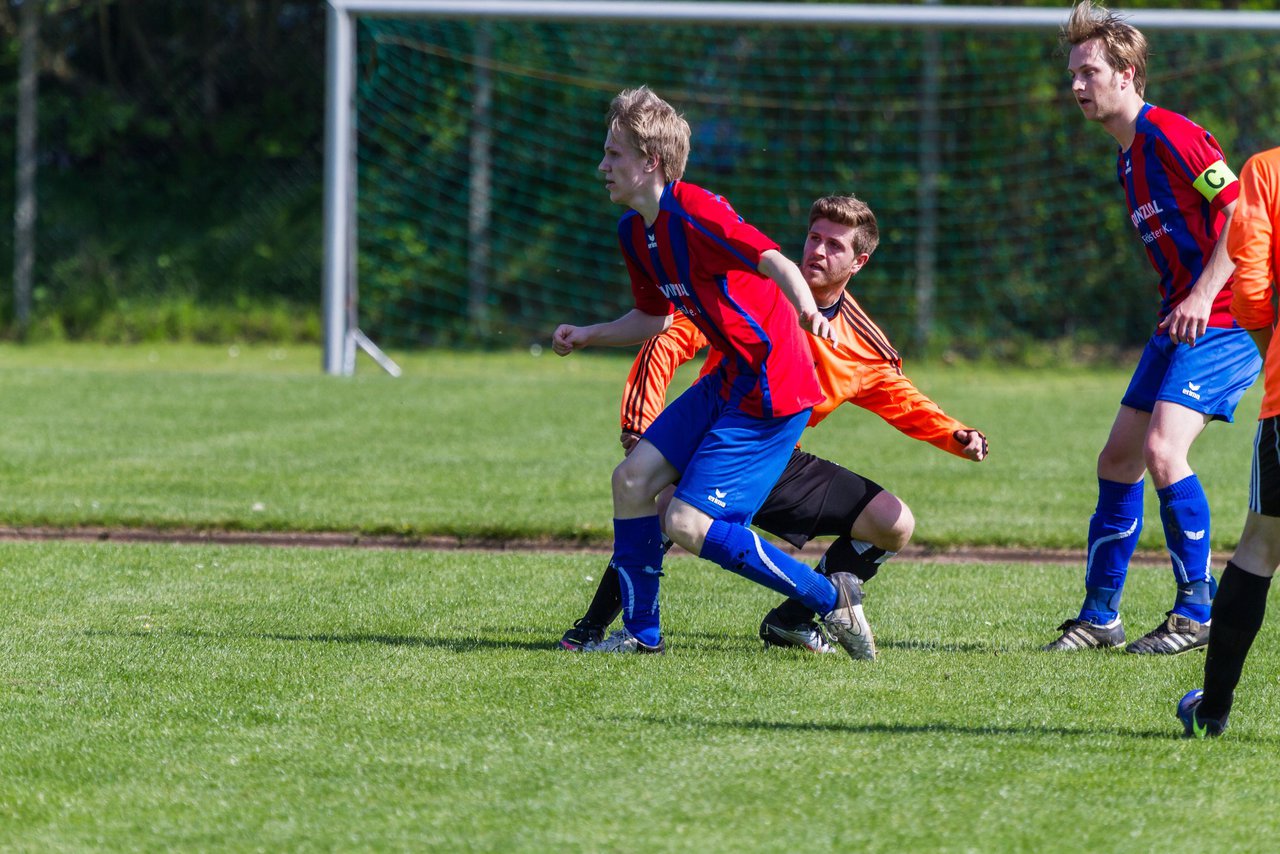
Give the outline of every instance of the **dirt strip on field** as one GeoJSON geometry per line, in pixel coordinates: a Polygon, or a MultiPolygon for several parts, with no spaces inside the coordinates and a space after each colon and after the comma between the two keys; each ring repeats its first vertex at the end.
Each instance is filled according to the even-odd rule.
{"type": "MultiPolygon", "coordinates": [[[[252,545],[277,547],[397,549],[435,551],[523,551],[597,554],[606,555],[610,549],[601,545],[554,539],[469,539],[447,536],[404,536],[333,532],[284,532],[85,527],[72,528],[0,526],[0,541],[58,541],[226,545],[252,545]]],[[[1068,549],[1041,549],[1026,547],[974,546],[942,549],[910,546],[899,555],[899,559],[949,563],[1039,563],[1084,564],[1083,551],[1068,549]]],[[[1161,551],[1140,551],[1131,559],[1135,565],[1168,565],[1168,555],[1161,551]]],[[[785,546],[791,553],[816,560],[826,547],[825,540],[798,551],[785,546]]]]}

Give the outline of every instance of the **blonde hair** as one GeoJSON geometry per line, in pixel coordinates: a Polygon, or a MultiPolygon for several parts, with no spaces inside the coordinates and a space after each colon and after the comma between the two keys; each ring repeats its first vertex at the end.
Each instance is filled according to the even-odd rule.
{"type": "Polygon", "coordinates": [[[656,157],[661,165],[666,183],[683,177],[690,150],[690,128],[687,122],[675,109],[646,86],[621,91],[612,101],[607,115],[608,129],[616,136],[624,132],[633,145],[646,156],[656,157]]]}
{"type": "Polygon", "coordinates": [[[1070,17],[1060,30],[1060,41],[1065,45],[1077,46],[1092,39],[1100,39],[1110,67],[1118,72],[1132,66],[1134,70],[1134,88],[1139,97],[1145,97],[1145,87],[1147,79],[1146,67],[1148,54],[1148,44],[1144,35],[1137,29],[1126,22],[1122,16],[1088,0],[1082,0],[1073,7],[1070,17]]]}
{"type": "Polygon", "coordinates": [[[866,203],[850,194],[825,196],[815,200],[811,206],[809,218],[810,227],[818,219],[822,218],[854,229],[852,247],[857,254],[870,254],[878,247],[879,236],[878,225],[875,215],[866,203]]]}

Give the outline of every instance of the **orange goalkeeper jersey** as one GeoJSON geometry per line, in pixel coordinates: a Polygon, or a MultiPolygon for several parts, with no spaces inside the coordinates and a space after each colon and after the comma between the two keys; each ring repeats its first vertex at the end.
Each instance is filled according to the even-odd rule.
{"type": "MultiPolygon", "coordinates": [[[[1236,265],[1231,310],[1237,322],[1248,331],[1273,327],[1276,315],[1274,306],[1275,284],[1280,278],[1280,159],[1279,147],[1255,155],[1246,162],[1239,177],[1240,194],[1228,231],[1228,251],[1236,265]]],[[[1276,357],[1280,336],[1273,336],[1264,359],[1264,395],[1259,418],[1280,415],[1280,358],[1276,357]]]]}
{"type": "MultiPolygon", "coordinates": [[[[808,425],[816,425],[841,404],[848,402],[876,413],[902,433],[963,457],[963,445],[954,439],[955,431],[972,429],[946,415],[938,405],[918,390],[901,371],[901,360],[887,338],[850,294],[845,293],[832,322],[837,344],[807,335],[825,400],[813,408],[808,425]]],[[[632,366],[624,391],[621,409],[622,431],[642,434],[665,405],[666,390],[677,368],[694,357],[708,342],[690,321],[678,313],[668,331],[644,343],[632,366]]],[[[700,376],[714,369],[720,355],[712,350],[702,368],[700,376]]]]}

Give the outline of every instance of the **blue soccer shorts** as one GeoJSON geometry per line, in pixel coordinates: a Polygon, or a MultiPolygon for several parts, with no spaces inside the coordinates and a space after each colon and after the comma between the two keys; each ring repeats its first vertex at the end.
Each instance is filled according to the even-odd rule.
{"type": "Polygon", "coordinates": [[[644,433],[644,439],[652,444],[680,474],[675,497],[703,511],[712,518],[745,525],[750,523],[785,468],[809,418],[809,410],[778,418],[755,418],[726,403],[719,395],[720,379],[714,372],[698,381],[664,409],[644,433]]]}
{"type": "Polygon", "coordinates": [[[1241,398],[1259,375],[1261,360],[1256,346],[1246,330],[1239,328],[1209,328],[1194,346],[1173,343],[1167,335],[1154,335],[1148,342],[1122,401],[1123,405],[1145,412],[1152,412],[1157,401],[1172,402],[1209,416],[1214,420],[1233,421],[1235,410],[1241,398]]]}

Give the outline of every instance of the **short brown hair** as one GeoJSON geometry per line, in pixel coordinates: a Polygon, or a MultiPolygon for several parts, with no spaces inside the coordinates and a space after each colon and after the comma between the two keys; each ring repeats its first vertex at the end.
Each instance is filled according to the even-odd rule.
{"type": "Polygon", "coordinates": [[[612,100],[607,116],[608,128],[613,133],[625,132],[634,146],[646,156],[655,156],[661,164],[666,182],[678,180],[683,176],[690,150],[690,128],[686,120],[675,109],[646,86],[624,90],[612,100]]]}
{"type": "Polygon", "coordinates": [[[1082,0],[1073,7],[1070,17],[1060,30],[1060,41],[1065,45],[1077,46],[1092,39],[1100,39],[1112,69],[1118,72],[1132,66],[1134,70],[1133,80],[1136,93],[1145,99],[1145,87],[1147,79],[1146,67],[1148,54],[1148,44],[1144,34],[1126,22],[1122,16],[1088,0],[1082,0]]]}
{"type": "Polygon", "coordinates": [[[872,254],[878,245],[879,237],[878,225],[875,215],[866,203],[850,194],[825,196],[814,201],[810,208],[809,223],[810,227],[820,218],[853,228],[852,247],[857,254],[872,254]]]}

